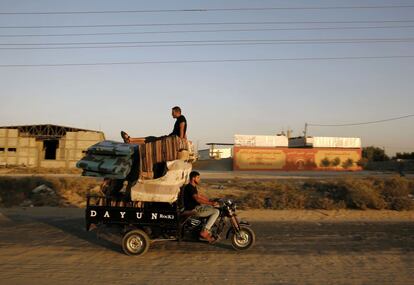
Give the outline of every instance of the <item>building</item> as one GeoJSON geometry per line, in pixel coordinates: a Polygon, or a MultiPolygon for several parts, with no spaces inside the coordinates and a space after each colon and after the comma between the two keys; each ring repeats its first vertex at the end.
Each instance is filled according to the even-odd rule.
{"type": "Polygon", "coordinates": [[[57,168],[74,168],[77,161],[83,157],[87,148],[96,143],[105,139],[104,133],[100,131],[87,130],[76,128],[48,124],[46,125],[38,125],[8,126],[0,127],[0,166],[19,166],[34,167],[57,168]]]}
{"type": "Polygon", "coordinates": [[[361,170],[357,163],[362,157],[361,138],[318,137],[308,137],[290,138],[282,136],[246,136],[236,135],[233,156],[233,170],[266,170],[270,171],[275,170],[332,170],[336,171],[353,170],[361,170]]]}
{"type": "Polygon", "coordinates": [[[198,153],[198,159],[200,160],[219,159],[231,158],[233,153],[233,149],[232,147],[228,148],[222,148],[224,147],[218,148],[217,147],[212,150],[211,148],[207,149],[199,150],[198,153]]]}
{"type": "Polygon", "coordinates": [[[198,151],[198,160],[202,160],[217,159],[215,160],[223,159],[232,158],[233,154],[233,147],[231,147],[235,144],[229,143],[208,143],[205,145],[209,145],[209,149],[205,149],[201,150],[198,151]]]}

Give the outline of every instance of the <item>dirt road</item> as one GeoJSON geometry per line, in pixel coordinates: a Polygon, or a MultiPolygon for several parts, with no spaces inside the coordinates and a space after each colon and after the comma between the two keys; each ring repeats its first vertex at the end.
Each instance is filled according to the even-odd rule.
{"type": "Polygon", "coordinates": [[[118,238],[110,233],[102,234],[99,240],[93,232],[84,232],[83,209],[57,208],[0,209],[0,284],[273,284],[411,284],[414,279],[414,224],[412,212],[399,213],[375,214],[338,212],[334,213],[313,211],[260,211],[244,212],[242,216],[250,216],[257,235],[257,244],[252,250],[240,253],[233,251],[228,241],[212,246],[203,243],[177,242],[154,243],[145,257],[128,257],[121,252],[118,238]]]}

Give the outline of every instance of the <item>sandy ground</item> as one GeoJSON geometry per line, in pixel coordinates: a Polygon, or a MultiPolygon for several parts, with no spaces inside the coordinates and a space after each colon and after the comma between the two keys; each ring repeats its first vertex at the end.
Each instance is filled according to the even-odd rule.
{"type": "Polygon", "coordinates": [[[250,220],[257,235],[257,242],[254,248],[245,252],[235,252],[226,240],[214,245],[191,242],[165,242],[153,243],[148,253],[142,257],[130,257],[123,254],[119,244],[119,237],[111,231],[101,234],[98,240],[94,232],[85,232],[83,218],[84,210],[75,208],[59,208],[46,207],[42,208],[0,208],[0,284],[220,284],[413,284],[414,276],[414,212],[370,211],[276,211],[258,210],[241,212],[240,216],[250,220]]]}

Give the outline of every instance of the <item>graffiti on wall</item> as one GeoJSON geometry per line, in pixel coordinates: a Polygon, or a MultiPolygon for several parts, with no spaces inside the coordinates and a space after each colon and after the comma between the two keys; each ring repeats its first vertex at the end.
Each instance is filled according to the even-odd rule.
{"type": "Polygon", "coordinates": [[[362,170],[357,164],[361,157],[361,149],[342,149],[320,148],[269,148],[247,147],[234,147],[234,152],[233,169],[236,170],[339,170],[362,170]]]}

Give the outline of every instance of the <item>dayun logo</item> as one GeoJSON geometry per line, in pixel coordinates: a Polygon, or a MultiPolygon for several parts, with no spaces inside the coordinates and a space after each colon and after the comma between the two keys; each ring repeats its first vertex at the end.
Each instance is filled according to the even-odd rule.
{"type": "MultiPolygon", "coordinates": [[[[90,213],[90,217],[97,217],[97,211],[93,210],[91,210],[90,213]]],[[[103,217],[104,218],[111,218],[111,215],[109,211],[105,211],[103,217]]],[[[136,218],[138,219],[142,219],[143,215],[143,213],[141,212],[136,212],[136,218]]],[[[125,219],[126,212],[119,212],[119,216],[121,219],[125,219]]],[[[154,213],[153,216],[154,218],[154,213]]],[[[157,219],[156,217],[155,219],[157,219]]]]}

